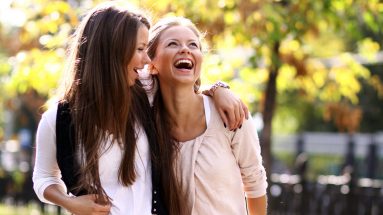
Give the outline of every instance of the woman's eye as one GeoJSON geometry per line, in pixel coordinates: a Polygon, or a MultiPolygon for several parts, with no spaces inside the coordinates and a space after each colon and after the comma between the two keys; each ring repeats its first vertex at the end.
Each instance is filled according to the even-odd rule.
{"type": "Polygon", "coordinates": [[[167,45],[170,46],[174,46],[178,44],[175,42],[171,42],[167,45]]]}
{"type": "Polygon", "coordinates": [[[199,47],[198,44],[193,42],[194,43],[190,43],[190,46],[198,48],[199,47]]]}

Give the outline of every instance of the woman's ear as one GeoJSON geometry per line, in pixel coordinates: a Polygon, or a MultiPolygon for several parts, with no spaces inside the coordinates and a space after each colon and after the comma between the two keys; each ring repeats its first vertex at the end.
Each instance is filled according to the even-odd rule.
{"type": "Polygon", "coordinates": [[[158,73],[158,71],[153,64],[149,64],[148,67],[149,73],[152,75],[157,75],[158,73]]]}

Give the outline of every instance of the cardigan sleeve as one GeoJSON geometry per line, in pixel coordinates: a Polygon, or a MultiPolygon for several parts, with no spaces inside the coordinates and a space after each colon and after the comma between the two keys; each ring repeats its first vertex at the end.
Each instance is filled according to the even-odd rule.
{"type": "Polygon", "coordinates": [[[50,109],[44,113],[38,127],[36,135],[36,153],[35,164],[33,174],[33,187],[36,194],[41,201],[47,203],[53,204],[44,198],[44,192],[47,187],[53,184],[56,184],[62,187],[62,188],[66,193],[67,189],[64,183],[61,179],[61,172],[58,166],[56,158],[56,134],[55,129],[57,109],[57,104],[56,107],[50,109]]]}
{"type": "Polygon", "coordinates": [[[265,195],[267,186],[266,173],[262,161],[260,145],[258,136],[254,121],[249,113],[250,116],[249,119],[244,121],[241,129],[237,129],[232,138],[231,145],[233,153],[236,159],[239,166],[246,196],[250,198],[256,198],[265,195]]]}

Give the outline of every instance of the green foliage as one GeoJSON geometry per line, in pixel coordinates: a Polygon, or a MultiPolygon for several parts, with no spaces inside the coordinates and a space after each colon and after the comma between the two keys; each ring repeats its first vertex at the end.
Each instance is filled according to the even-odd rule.
{"type": "MultiPolygon", "coordinates": [[[[0,88],[1,92],[8,92],[0,94],[0,113],[3,113],[3,104],[14,97],[24,93],[30,89],[35,89],[42,97],[51,96],[57,85],[57,81],[63,69],[65,58],[65,48],[67,44],[69,36],[73,30],[73,27],[78,24],[78,15],[77,10],[73,8],[65,1],[56,1],[40,0],[38,1],[8,1],[2,5],[2,11],[10,16],[2,16],[0,23],[1,34],[0,37],[0,88]]],[[[4,123],[3,114],[0,114],[0,124],[4,123]]],[[[4,132],[0,128],[0,138],[1,140],[4,132]]]]}
{"type": "MultiPolygon", "coordinates": [[[[49,95],[56,85],[58,77],[63,68],[63,64],[65,57],[65,53],[64,49],[68,41],[69,36],[72,31],[74,26],[78,23],[76,10],[64,1],[52,1],[42,0],[38,1],[22,1],[24,2],[14,1],[11,5],[7,5],[9,10],[22,11],[25,17],[21,26],[9,26],[17,33],[13,41],[20,48],[11,51],[11,47],[4,51],[15,52],[14,56],[10,55],[7,61],[9,66],[11,66],[11,72],[6,75],[7,81],[4,86],[8,93],[6,96],[14,96],[25,91],[30,88],[35,89],[43,95],[49,95]]],[[[12,40],[12,38],[7,38],[7,40],[12,40]]],[[[6,44],[3,45],[7,48],[6,44]]]]}
{"type": "Polygon", "coordinates": [[[370,75],[368,71],[346,52],[360,52],[372,59],[380,48],[377,43],[370,38],[366,40],[361,31],[363,27],[376,31],[375,23],[380,23],[382,19],[381,3],[374,1],[346,0],[328,1],[252,1],[248,0],[234,1],[183,1],[177,2],[162,0],[155,4],[145,1],[140,2],[141,6],[148,7],[155,12],[157,17],[167,14],[185,16],[192,19],[202,30],[207,32],[207,38],[212,48],[212,57],[205,61],[213,65],[205,66],[205,80],[210,81],[221,79],[232,81],[231,85],[237,86],[239,82],[246,90],[237,89],[247,104],[258,104],[261,97],[259,92],[264,90],[267,79],[267,73],[273,66],[281,71],[278,80],[278,94],[299,89],[306,93],[300,95],[312,101],[317,100],[327,102],[341,101],[345,99],[356,105],[358,101],[357,96],[361,87],[358,80],[361,78],[368,79],[370,75]],[[340,56],[336,59],[338,65],[325,65],[319,57],[333,57],[340,56]],[[274,50],[275,43],[280,44],[279,50],[274,50]],[[358,46],[348,44],[360,41],[358,46]],[[361,13],[364,17],[361,23],[359,17],[361,13]],[[242,54],[238,51],[232,51],[240,47],[242,54]],[[246,54],[248,50],[252,50],[251,54],[246,54]],[[250,74],[260,72],[261,74],[250,74]]]}
{"type": "MultiPolygon", "coordinates": [[[[37,49],[33,49],[25,52],[19,52],[15,58],[16,62],[16,66],[12,73],[13,79],[12,81],[7,83],[5,86],[8,92],[19,93],[24,93],[30,88],[36,89],[40,94],[45,95],[50,95],[53,89],[56,87],[58,78],[61,73],[63,69],[63,63],[64,57],[63,50],[50,51],[46,51],[37,49]]],[[[9,94],[15,97],[15,94],[9,94]]]]}
{"type": "MultiPolygon", "coordinates": [[[[161,0],[153,2],[149,0],[135,1],[131,2],[153,13],[153,22],[163,16],[172,15],[185,16],[191,19],[205,34],[211,52],[206,54],[202,77],[203,83],[210,83],[219,79],[229,82],[235,92],[249,105],[252,112],[262,111],[265,98],[263,93],[266,88],[270,69],[278,69],[277,88],[279,97],[290,96],[294,93],[301,99],[323,105],[329,102],[346,101],[354,105],[358,104],[358,94],[361,90],[360,80],[372,79],[375,89],[383,89],[380,79],[374,76],[349,53],[359,53],[370,62],[374,62],[376,54],[381,48],[382,41],[370,34],[382,34],[378,26],[383,26],[383,4],[377,0],[326,0],[322,1],[310,0],[273,1],[247,0],[212,0],[196,1],[192,0],[180,1],[161,0]]],[[[78,22],[79,17],[96,2],[80,2],[75,6],[60,0],[53,1],[43,0],[11,1],[2,7],[22,15],[12,22],[0,21],[1,38],[0,72],[1,90],[6,90],[7,94],[0,95],[1,102],[30,88],[36,89],[40,94],[50,96],[62,71],[65,58],[65,50],[69,36],[78,22]]],[[[292,110],[280,108],[282,116],[295,115],[292,110]]],[[[287,103],[277,103],[282,106],[287,103]]]]}

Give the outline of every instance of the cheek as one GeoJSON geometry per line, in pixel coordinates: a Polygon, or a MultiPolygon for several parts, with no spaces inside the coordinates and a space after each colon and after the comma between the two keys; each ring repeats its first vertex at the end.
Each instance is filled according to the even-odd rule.
{"type": "Polygon", "coordinates": [[[194,54],[195,57],[197,61],[200,61],[198,62],[202,63],[203,57],[203,55],[201,51],[200,50],[196,50],[194,54]]]}
{"type": "Polygon", "coordinates": [[[201,68],[203,61],[203,55],[201,54],[197,54],[196,57],[196,59],[198,63],[197,64],[198,68],[201,68]]]}
{"type": "Polygon", "coordinates": [[[134,68],[132,64],[130,63],[127,67],[126,71],[126,75],[127,81],[129,86],[132,86],[135,82],[136,77],[135,76],[133,69],[134,68]]]}
{"type": "Polygon", "coordinates": [[[166,56],[162,55],[157,55],[155,59],[152,62],[154,66],[159,72],[164,69],[165,69],[165,68],[168,63],[166,56]]]}
{"type": "Polygon", "coordinates": [[[131,65],[130,68],[133,68],[137,63],[139,56],[136,55],[138,54],[134,54],[132,57],[131,61],[130,61],[129,65],[131,65]]]}

